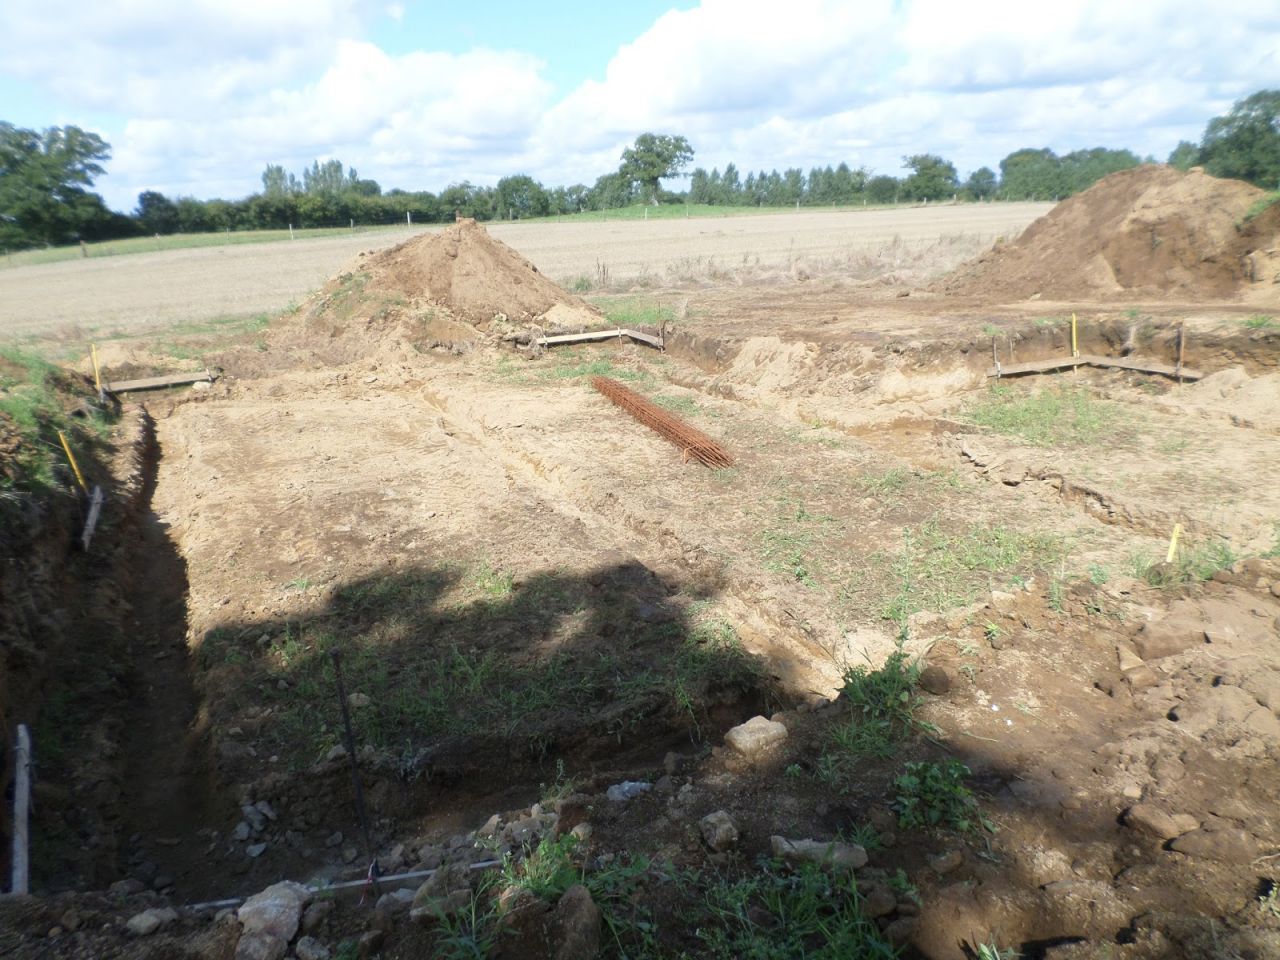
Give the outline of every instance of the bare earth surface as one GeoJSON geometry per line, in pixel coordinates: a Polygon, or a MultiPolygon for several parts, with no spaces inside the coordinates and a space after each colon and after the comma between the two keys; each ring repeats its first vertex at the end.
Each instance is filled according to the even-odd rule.
{"type": "MultiPolygon", "coordinates": [[[[399,230],[260,245],[213,247],[53,263],[0,271],[0,336],[49,332],[70,326],[88,331],[125,329],[279,311],[304,299],[359,252],[390,246],[422,231],[399,230]]],[[[732,218],[574,223],[496,224],[490,232],[533,262],[542,273],[557,281],[596,276],[599,263],[607,266],[614,280],[621,282],[647,274],[664,279],[669,268],[686,269],[715,263],[729,269],[748,261],[765,265],[787,264],[794,257],[830,258],[878,248],[897,239],[911,247],[936,242],[939,237],[965,235],[984,245],[1015,234],[1050,208],[1049,204],[1013,203],[1009,204],[942,206],[859,212],[803,212],[732,218]]]]}
{"type": "MultiPolygon", "coordinates": [[[[223,375],[214,386],[137,398],[123,422],[151,430],[136,597],[122,615],[143,664],[125,710],[132,738],[117,745],[127,805],[99,832],[83,828],[80,794],[44,798],[42,890],[137,880],[130,895],[16,903],[0,914],[0,949],[14,956],[231,957],[241,925],[210,910],[185,914],[150,936],[126,936],[123,924],[146,906],[248,895],[280,880],[359,881],[375,855],[386,873],[447,865],[410,922],[405,904],[342,897],[305,929],[334,950],[372,935],[387,958],[445,955],[446,934],[480,932],[501,886],[474,892],[465,864],[512,855],[587,823],[570,855],[608,919],[590,957],[736,957],[785,935],[805,912],[775,907],[800,870],[718,901],[727,882],[762,877],[776,837],[856,844],[868,857],[855,879],[870,929],[914,960],[967,960],[988,943],[1046,960],[1280,957],[1280,676],[1280,328],[1254,319],[1280,307],[1274,284],[1255,283],[1243,298],[1015,303],[921,287],[927,265],[905,245],[933,251],[948,231],[1010,233],[1044,207],[992,207],[493,229],[550,277],[594,276],[596,257],[670,310],[665,352],[618,341],[546,351],[528,343],[528,324],[476,318],[391,284],[459,248],[441,242],[361,260],[288,315],[236,343],[200,346],[223,375]],[[839,738],[873,725],[844,682],[890,660],[898,647],[931,666],[916,715],[929,726],[878,751],[839,738]],[[589,386],[591,375],[616,377],[722,443],[736,464],[710,471],[617,410],[589,386]],[[1071,312],[1079,314],[1082,352],[1174,363],[1180,324],[1198,382],[1100,368],[991,384],[989,366],[1069,354],[1071,312]],[[904,807],[907,762],[965,764],[981,821],[912,826],[904,807]],[[361,838],[336,702],[334,652],[341,656],[371,823],[368,849],[361,838]],[[786,725],[786,739],[754,756],[733,747],[725,732],[759,714],[786,725]],[[733,841],[713,850],[699,822],[721,810],[737,825],[733,841]],[[627,780],[647,787],[625,803],[604,791],[627,780]],[[1161,564],[1177,524],[1183,565],[1161,564]],[[457,924],[437,920],[453,896],[457,924]]],[[[241,284],[260,305],[299,296],[365,246],[319,242],[225,253],[244,269],[279,262],[241,284]]],[[[503,934],[473,956],[552,958],[569,937],[562,890],[503,894],[503,934]]],[[[167,363],[158,346],[124,345],[107,357],[108,374],[167,363]]],[[[490,257],[492,289],[529,282],[519,259],[490,257]]],[[[27,286],[32,324],[60,324],[57,298],[27,286]]],[[[189,283],[209,283],[219,251],[191,251],[189,283]]],[[[112,317],[145,313],[135,283],[116,290],[112,317]]],[[[815,932],[789,955],[844,957],[815,932]]],[[[829,927],[840,890],[824,886],[817,912],[829,927]]],[[[6,297],[30,279],[0,274],[6,297]]],[[[449,290],[467,277],[461,254],[449,290]]]]}

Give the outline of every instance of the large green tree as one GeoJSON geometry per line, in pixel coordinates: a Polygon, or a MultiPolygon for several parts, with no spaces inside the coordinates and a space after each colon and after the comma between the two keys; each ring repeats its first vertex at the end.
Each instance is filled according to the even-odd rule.
{"type": "Polygon", "coordinates": [[[9,247],[64,243],[96,237],[113,218],[100,196],[89,191],[95,178],[105,172],[100,162],[110,158],[110,146],[99,136],[74,126],[48,128],[42,132],[22,128],[0,121],[0,242],[9,247]]]}
{"type": "Polygon", "coordinates": [[[903,158],[903,166],[913,171],[902,182],[902,193],[906,198],[916,200],[937,200],[953,196],[958,188],[956,167],[938,155],[921,154],[903,158]]]}
{"type": "Polygon", "coordinates": [[[654,203],[658,202],[661,179],[680,176],[693,158],[694,152],[686,138],[676,135],[645,133],[638,136],[632,146],[624,149],[618,175],[641,186],[645,199],[654,203]]]}
{"type": "Polygon", "coordinates": [[[1272,190],[1280,189],[1280,90],[1262,90],[1237,102],[1228,114],[1210,120],[1201,142],[1200,161],[1211,175],[1242,179],[1272,190]]]}

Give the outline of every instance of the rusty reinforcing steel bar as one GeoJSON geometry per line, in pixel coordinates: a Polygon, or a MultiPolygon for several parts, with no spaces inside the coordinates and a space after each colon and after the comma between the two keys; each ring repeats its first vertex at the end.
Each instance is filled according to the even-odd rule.
{"type": "Polygon", "coordinates": [[[596,375],[591,380],[592,387],[643,424],[649,427],[680,448],[685,458],[693,457],[710,467],[721,468],[731,466],[734,462],[732,456],[714,440],[684,422],[677,417],[612,379],[596,375]]]}

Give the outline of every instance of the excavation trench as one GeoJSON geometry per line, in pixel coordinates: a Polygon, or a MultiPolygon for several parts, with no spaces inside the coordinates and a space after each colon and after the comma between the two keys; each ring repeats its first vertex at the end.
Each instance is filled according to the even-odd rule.
{"type": "Polygon", "coordinates": [[[355,525],[390,522],[359,497],[327,501],[323,510],[274,508],[258,498],[264,481],[303,476],[302,465],[221,460],[228,452],[259,454],[253,431],[234,438],[220,422],[214,451],[191,425],[206,409],[182,405],[157,423],[138,513],[129,689],[118,872],[192,901],[252,892],[278,879],[347,879],[364,874],[368,855],[411,839],[446,841],[498,812],[528,806],[556,781],[601,788],[625,779],[655,779],[668,751],[688,755],[710,748],[729,727],[786,702],[767,670],[752,656],[721,644],[721,625],[700,623],[689,611],[679,574],[659,573],[626,553],[601,551],[586,537],[586,565],[500,575],[454,536],[427,549],[377,539],[357,547],[349,533],[355,525]],[[365,850],[343,738],[332,659],[341,650],[373,847],[365,850]],[[336,565],[323,587],[310,588],[286,560],[300,540],[336,565]],[[243,530],[244,521],[295,524],[287,530],[243,530]]]}

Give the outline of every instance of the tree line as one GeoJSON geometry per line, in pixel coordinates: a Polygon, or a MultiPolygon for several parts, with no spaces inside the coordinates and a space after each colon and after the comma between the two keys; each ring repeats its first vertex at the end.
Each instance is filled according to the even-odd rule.
{"type": "MultiPolygon", "coordinates": [[[[323,226],[446,222],[459,215],[485,220],[529,218],[619,208],[642,202],[774,207],[850,205],[949,200],[1056,200],[1079,192],[1106,175],[1145,162],[1130,150],[1101,147],[1058,155],[1048,148],[1015,150],[998,163],[999,172],[984,165],[961,180],[953,163],[932,153],[903,157],[904,176],[897,177],[846,164],[741,173],[736,166],[688,171],[695,151],[682,135],[644,133],[623,153],[618,169],[600,176],[594,184],[548,187],[524,173],[503,178],[491,187],[455,182],[437,193],[384,188],[336,160],[316,161],[299,176],[273,163],[263,171],[261,191],[237,200],[168,197],[157,191],[144,191],[130,214],[111,211],[91,188],[110,156],[110,146],[99,136],[69,125],[39,132],[0,122],[0,245],[11,249],[140,235],[323,226]],[[664,189],[663,182],[688,177],[687,190],[664,189]]],[[[1238,102],[1228,114],[1210,120],[1200,143],[1180,142],[1167,161],[1182,169],[1201,164],[1213,175],[1242,178],[1274,190],[1280,183],[1280,91],[1263,90],[1238,102]]]]}

